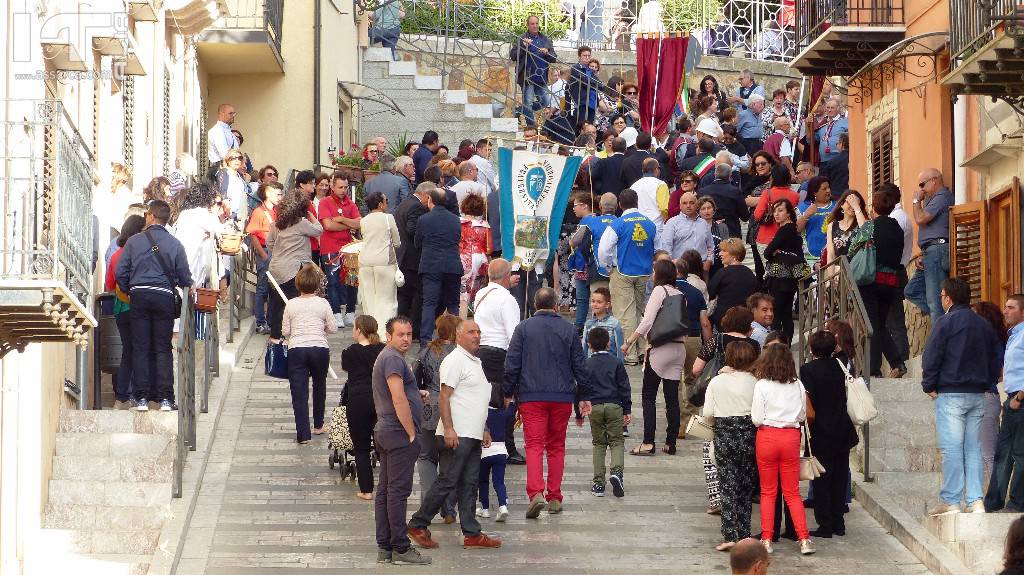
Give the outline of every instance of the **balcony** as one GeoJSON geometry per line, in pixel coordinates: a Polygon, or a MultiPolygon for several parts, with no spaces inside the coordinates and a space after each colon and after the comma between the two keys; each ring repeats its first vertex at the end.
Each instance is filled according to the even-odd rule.
{"type": "Polygon", "coordinates": [[[85,346],[88,332],[96,323],[87,306],[91,300],[94,241],[92,195],[94,180],[90,153],[66,115],[60,102],[53,100],[0,100],[10,111],[1,123],[0,174],[5,192],[0,198],[4,216],[0,225],[0,357],[12,350],[22,350],[29,342],[70,341],[85,346]]]}
{"type": "Polygon", "coordinates": [[[950,72],[943,78],[942,83],[950,86],[954,94],[966,94],[985,95],[1007,99],[1024,99],[1024,16],[1024,6],[1010,0],[949,0],[950,20],[950,72]]]}
{"type": "Polygon", "coordinates": [[[207,71],[214,74],[280,74],[284,72],[281,48],[284,0],[226,0],[227,12],[197,36],[197,48],[199,56],[207,71]]]}
{"type": "Polygon", "coordinates": [[[819,76],[851,76],[855,74],[885,50],[904,38],[906,30],[904,23],[904,0],[796,0],[797,53],[790,65],[804,75],[819,76]]]}

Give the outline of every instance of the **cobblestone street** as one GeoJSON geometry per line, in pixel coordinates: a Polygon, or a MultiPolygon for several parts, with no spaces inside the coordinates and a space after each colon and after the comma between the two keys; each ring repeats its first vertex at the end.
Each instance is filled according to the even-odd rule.
{"type": "MultiPolygon", "coordinates": [[[[314,570],[325,575],[397,568],[375,564],[372,503],[357,500],[354,482],[329,469],[325,435],[304,446],[296,445],[287,382],[265,377],[262,372],[262,338],[254,337],[240,361],[249,373],[237,375],[230,387],[177,573],[192,575],[290,574],[314,570]]],[[[458,525],[435,524],[432,530],[441,548],[427,552],[433,559],[432,570],[465,573],[528,568],[546,573],[728,573],[727,555],[713,550],[720,540],[719,519],[705,514],[706,495],[698,440],[681,441],[678,456],[626,457],[626,498],[595,498],[590,494],[591,460],[589,428],[570,424],[565,481],[565,511],[556,517],[543,513],[538,521],[525,520],[525,467],[510,466],[507,476],[512,512],[506,524],[481,519],[485,531],[502,539],[503,548],[492,551],[463,551],[458,525]]],[[[776,547],[770,572],[787,574],[866,573],[876,575],[929,573],[899,542],[890,536],[855,502],[847,519],[847,537],[816,541],[818,554],[801,558],[794,542],[784,541],[776,547]]],[[[640,370],[631,369],[636,417],[627,449],[639,442],[640,370]]],[[[339,351],[350,341],[347,333],[332,339],[333,368],[342,376],[339,351]]],[[[328,417],[339,396],[341,380],[328,380],[328,417]]],[[[420,499],[416,488],[410,501],[410,514],[420,499]]]]}

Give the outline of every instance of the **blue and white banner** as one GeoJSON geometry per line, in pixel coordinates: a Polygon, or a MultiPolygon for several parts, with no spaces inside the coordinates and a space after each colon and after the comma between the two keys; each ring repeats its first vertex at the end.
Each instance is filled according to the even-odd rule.
{"type": "Polygon", "coordinates": [[[560,227],[577,173],[582,161],[581,157],[517,150],[502,147],[498,149],[499,167],[499,190],[501,214],[501,236],[503,257],[524,269],[530,270],[539,265],[543,269],[550,253],[557,248],[560,227]]]}

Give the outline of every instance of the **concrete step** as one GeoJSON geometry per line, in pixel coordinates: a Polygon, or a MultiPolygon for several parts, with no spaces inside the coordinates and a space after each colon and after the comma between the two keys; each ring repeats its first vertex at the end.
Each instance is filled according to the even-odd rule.
{"type": "Polygon", "coordinates": [[[519,122],[517,118],[491,118],[491,132],[503,132],[512,135],[516,134],[519,126],[519,122]]]}
{"type": "Polygon", "coordinates": [[[58,480],[66,479],[80,481],[85,477],[90,481],[119,482],[168,482],[172,479],[174,457],[170,455],[150,455],[127,457],[106,457],[82,455],[60,455],[53,457],[52,472],[51,478],[58,480]]]}
{"type": "Polygon", "coordinates": [[[1002,563],[1003,545],[1010,524],[1021,515],[1017,514],[958,513],[924,518],[922,525],[942,541],[976,573],[994,573],[999,571],[1002,563]]]}
{"type": "Polygon", "coordinates": [[[77,575],[145,575],[149,572],[150,557],[146,555],[104,554],[63,554],[35,553],[25,558],[23,575],[50,575],[58,573],[73,573],[77,575]]]}
{"type": "Polygon", "coordinates": [[[433,75],[425,75],[415,74],[413,84],[416,89],[425,90],[442,90],[442,77],[433,75]]]}
{"type": "Polygon", "coordinates": [[[178,426],[178,413],[173,411],[168,412],[152,411],[146,412],[105,410],[101,411],[89,410],[63,410],[60,414],[58,428],[58,433],[128,433],[164,435],[176,437],[178,426]]]}
{"type": "Polygon", "coordinates": [[[874,480],[879,487],[891,495],[893,500],[897,502],[912,518],[919,520],[925,516],[928,507],[937,502],[937,497],[942,481],[941,472],[935,471],[931,472],[872,472],[874,480]]]}
{"type": "Polygon", "coordinates": [[[917,402],[931,404],[933,400],[922,391],[920,378],[906,377],[898,379],[890,378],[871,378],[870,387],[877,404],[891,401],[908,402],[917,402]]]}
{"type": "Polygon", "coordinates": [[[64,456],[86,455],[91,456],[111,456],[116,457],[146,455],[156,456],[165,455],[173,455],[172,451],[176,446],[175,438],[167,435],[132,433],[79,433],[64,432],[56,434],[55,455],[64,456]]]}
{"type": "Polygon", "coordinates": [[[388,62],[392,61],[392,54],[390,48],[376,47],[371,46],[364,49],[364,61],[369,62],[388,62]]]}
{"type": "Polygon", "coordinates": [[[134,531],[116,530],[56,529],[40,529],[33,542],[34,549],[44,553],[65,554],[73,553],[81,555],[88,554],[121,554],[128,550],[140,556],[149,556],[156,550],[161,530],[138,530],[134,531]]]}
{"type": "Polygon", "coordinates": [[[455,104],[466,104],[468,101],[468,92],[465,90],[441,90],[440,96],[440,100],[442,103],[455,104]]]}
{"type": "Polygon", "coordinates": [[[493,110],[491,104],[465,104],[465,114],[467,118],[491,118],[493,115],[493,110]]]}
{"type": "Polygon", "coordinates": [[[171,503],[171,483],[169,477],[167,482],[140,481],[136,482],[114,481],[84,481],[77,479],[52,479],[49,483],[49,502],[57,504],[74,504],[137,507],[156,507],[171,503]]]}
{"type": "Polygon", "coordinates": [[[43,527],[50,529],[115,530],[137,531],[160,530],[170,515],[168,505],[156,508],[148,507],[137,507],[48,503],[43,518],[43,527]]]}
{"type": "Polygon", "coordinates": [[[388,63],[388,71],[391,76],[414,76],[417,74],[416,61],[392,61],[388,63]]]}

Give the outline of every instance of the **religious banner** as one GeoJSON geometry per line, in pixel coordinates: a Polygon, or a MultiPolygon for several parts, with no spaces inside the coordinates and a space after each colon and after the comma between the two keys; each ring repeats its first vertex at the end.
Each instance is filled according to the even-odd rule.
{"type": "Polygon", "coordinates": [[[499,194],[501,217],[501,231],[502,251],[505,258],[522,268],[529,270],[539,265],[538,271],[542,271],[550,254],[557,248],[559,233],[570,195],[572,186],[582,161],[581,157],[503,148],[498,149],[499,169],[499,194]]]}
{"type": "Polygon", "coordinates": [[[637,80],[639,95],[640,128],[644,131],[656,136],[665,131],[674,111],[680,104],[680,93],[685,91],[685,66],[689,37],[683,33],[662,33],[647,35],[639,35],[636,40],[637,80]]]}

